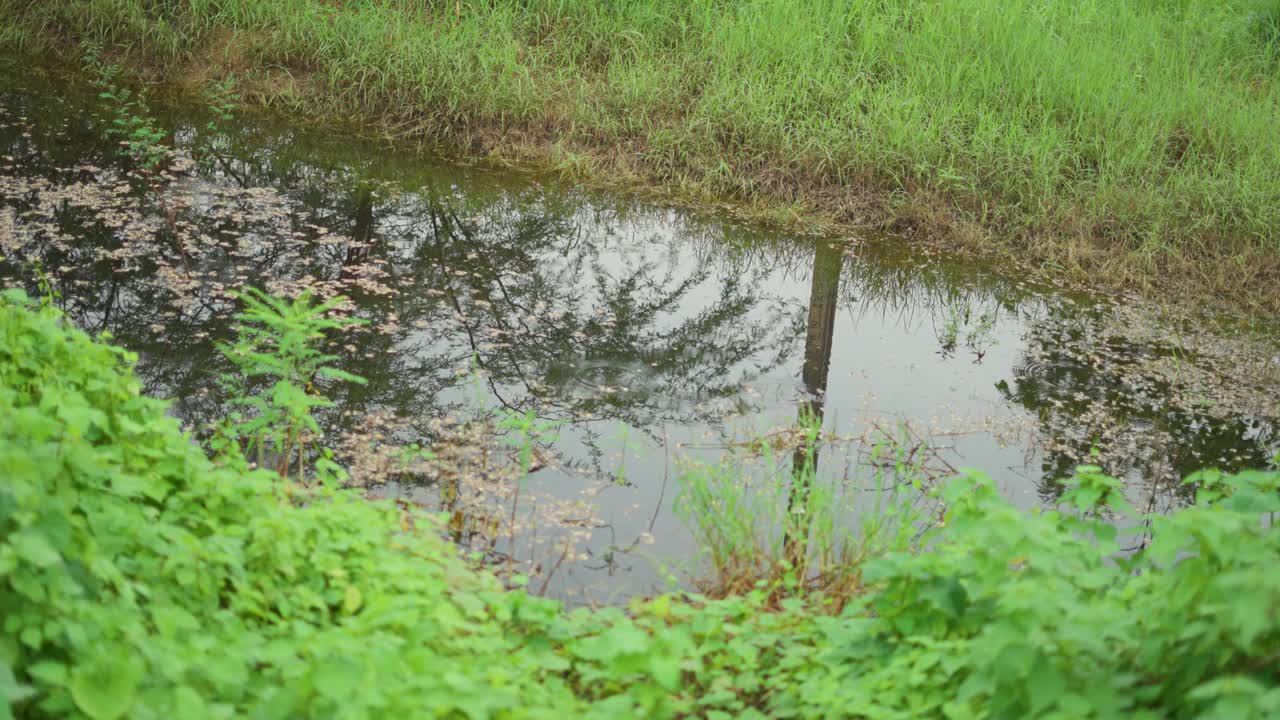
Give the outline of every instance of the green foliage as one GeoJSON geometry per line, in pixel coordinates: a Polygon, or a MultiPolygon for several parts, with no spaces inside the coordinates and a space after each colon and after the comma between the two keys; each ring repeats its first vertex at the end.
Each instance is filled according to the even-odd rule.
{"type": "Polygon", "coordinates": [[[104,132],[107,136],[118,140],[144,173],[153,174],[168,155],[169,149],[165,143],[166,135],[150,114],[147,105],[145,92],[132,90],[118,83],[121,72],[120,66],[103,60],[101,47],[89,44],[82,59],[90,73],[92,82],[108,112],[104,132]]]}
{"type": "MultiPolygon", "coordinates": [[[[1258,517],[1280,507],[1276,474],[1251,473],[1227,481],[1251,500],[1229,510],[1218,506],[1199,506],[1152,520],[1153,538],[1148,551],[1119,560],[1115,525],[1055,512],[1027,515],[1008,506],[985,478],[973,474],[948,486],[943,496],[949,504],[946,530],[929,552],[888,556],[867,566],[866,577],[885,584],[867,603],[879,619],[874,672],[840,688],[851,695],[889,681],[898,685],[900,709],[918,713],[977,717],[980,708],[995,717],[1272,717],[1280,708],[1274,655],[1280,644],[1280,621],[1276,610],[1280,581],[1263,568],[1280,553],[1280,540],[1258,517]]],[[[1092,508],[1091,501],[1106,502],[1098,493],[1113,482],[1079,481],[1064,499],[1069,506],[1092,508]]]]}
{"type": "Polygon", "coordinates": [[[240,97],[236,89],[236,82],[233,75],[208,85],[204,92],[205,102],[212,116],[205,129],[211,133],[217,131],[220,125],[225,125],[233,119],[235,110],[240,102],[240,97]]]}
{"type": "MultiPolygon", "coordinates": [[[[238,368],[238,374],[224,377],[224,384],[231,394],[231,403],[246,410],[227,419],[219,435],[220,441],[232,440],[243,442],[243,452],[255,454],[260,465],[268,449],[276,455],[278,473],[288,478],[291,458],[296,452],[299,459],[297,470],[300,476],[305,466],[304,456],[309,441],[319,437],[320,429],[312,411],[332,404],[316,387],[316,383],[331,379],[364,384],[364,379],[333,366],[336,356],[320,352],[316,347],[328,332],[338,332],[363,323],[334,313],[347,301],[341,296],[317,305],[309,291],[290,301],[273,298],[254,288],[239,295],[246,309],[237,315],[236,340],[230,344],[220,344],[219,349],[238,368]],[[265,384],[266,392],[253,392],[250,386],[265,384]]],[[[332,472],[336,468],[330,461],[318,468],[332,472]]]]}
{"type": "Polygon", "coordinates": [[[233,717],[355,717],[465,714],[478,717],[521,706],[551,708],[564,684],[538,682],[541,650],[521,650],[522,635],[502,629],[514,618],[548,626],[557,613],[550,603],[500,593],[492,579],[469,572],[433,533],[434,520],[363,501],[357,494],[318,489],[285,496],[275,474],[211,462],[165,414],[165,405],[141,396],[127,354],[70,329],[51,311],[35,310],[13,292],[0,305],[0,469],[7,482],[0,485],[0,684],[7,697],[0,710],[23,717],[233,717]]]}
{"type": "Polygon", "coordinates": [[[978,314],[965,302],[948,305],[946,318],[942,327],[936,331],[939,347],[939,352],[945,356],[950,356],[954,354],[963,335],[964,345],[980,359],[990,349],[997,318],[995,312],[989,311],[978,314]]]}
{"type": "Polygon", "coordinates": [[[235,76],[229,76],[221,80],[214,82],[204,89],[204,104],[209,113],[209,119],[202,130],[200,141],[195,149],[195,156],[199,162],[210,167],[219,155],[219,140],[226,142],[224,135],[233,119],[241,98],[236,88],[235,76]]]}
{"type": "Polygon", "coordinates": [[[498,428],[512,433],[506,439],[507,443],[518,449],[519,454],[517,459],[520,466],[527,473],[533,466],[535,448],[540,445],[549,446],[556,440],[561,422],[539,420],[533,410],[527,410],[522,413],[503,407],[496,415],[498,428]]]}
{"type": "MultiPolygon", "coordinates": [[[[1119,508],[1113,481],[1085,468],[1064,496],[1063,511],[1025,513],[1010,506],[982,475],[965,474],[938,493],[947,513],[922,546],[890,546],[862,566],[864,592],[835,614],[813,596],[775,597],[765,587],[717,601],[663,596],[619,608],[567,612],[557,603],[499,589],[493,577],[463,564],[433,518],[326,486],[298,488],[265,471],[248,470],[232,453],[211,461],[155,400],[142,397],[129,354],[70,328],[57,311],[11,290],[0,296],[0,535],[0,718],[599,717],[1063,717],[1274,717],[1280,710],[1280,573],[1280,537],[1265,519],[1280,508],[1280,474],[1195,477],[1204,502],[1168,516],[1099,519],[1103,502],[1119,508]],[[1144,551],[1120,552],[1121,538],[1141,532],[1149,522],[1151,539],[1144,551]]],[[[290,305],[264,302],[254,314],[264,339],[290,305]]],[[[267,364],[270,378],[325,365],[316,356],[295,354],[291,365],[267,364]]]]}
{"type": "Polygon", "coordinates": [[[871,470],[866,477],[831,480],[818,473],[819,453],[828,440],[822,434],[821,419],[802,411],[796,427],[755,441],[715,463],[691,463],[682,474],[674,510],[692,531],[712,575],[705,589],[714,596],[763,586],[773,593],[794,593],[797,589],[825,593],[833,606],[862,591],[861,572],[864,561],[893,550],[908,550],[916,546],[927,518],[920,501],[926,498],[928,469],[922,464],[928,453],[914,451],[903,439],[881,435],[870,445],[865,464],[871,470]]]}
{"type": "Polygon", "coordinates": [[[1275,0],[1258,0],[1248,18],[1248,25],[1250,30],[1263,49],[1271,53],[1273,58],[1280,63],[1280,3],[1275,0]]]}

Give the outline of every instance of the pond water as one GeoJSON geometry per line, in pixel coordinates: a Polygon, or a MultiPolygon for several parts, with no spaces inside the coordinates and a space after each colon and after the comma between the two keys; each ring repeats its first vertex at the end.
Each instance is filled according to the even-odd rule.
{"type": "Polygon", "coordinates": [[[0,282],[37,292],[35,262],[46,274],[74,322],[137,352],[145,391],[174,400],[174,414],[198,432],[229,409],[216,381],[229,367],[214,345],[232,336],[235,290],[251,285],[288,296],[310,286],[325,296],[345,294],[369,325],[330,343],[343,368],[369,381],[324,388],[337,404],[321,414],[327,438],[371,495],[432,503],[437,485],[430,473],[387,475],[385,449],[399,443],[425,442],[484,481],[511,483],[511,427],[466,423],[482,407],[525,418],[534,469],[515,501],[532,519],[511,539],[550,592],[575,602],[612,602],[696,575],[698,547],[671,507],[688,462],[712,462],[745,441],[793,426],[799,412],[815,413],[833,438],[820,457],[824,475],[858,477],[874,445],[886,442],[933,478],[967,467],[984,470],[1013,502],[1028,509],[1054,504],[1060,479],[1080,463],[1095,463],[1124,480],[1135,505],[1160,510],[1187,500],[1177,478],[1203,466],[1266,467],[1279,449],[1280,360],[1271,333],[1228,331],[1205,323],[1171,319],[1135,304],[1105,303],[1027,283],[1012,274],[914,251],[896,239],[794,237],[625,195],[592,192],[531,175],[451,166],[399,148],[244,113],[216,124],[195,109],[156,111],[173,151],[160,176],[141,176],[116,141],[103,136],[111,113],[81,88],[8,79],[0,90],[0,282]],[[568,527],[577,532],[574,552],[560,555],[547,542],[568,527]]]}

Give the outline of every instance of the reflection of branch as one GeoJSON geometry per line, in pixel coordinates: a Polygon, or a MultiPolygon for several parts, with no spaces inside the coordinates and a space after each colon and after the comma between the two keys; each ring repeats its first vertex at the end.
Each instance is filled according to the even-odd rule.
{"type": "Polygon", "coordinates": [[[1122,549],[1122,552],[1144,551],[1151,540],[1151,520],[1150,515],[1154,509],[1157,495],[1157,483],[1153,478],[1150,483],[1151,487],[1151,491],[1146,508],[1143,513],[1144,519],[1141,526],[1144,530],[1142,534],[1140,542],[1135,546],[1122,549]]]}
{"type": "Polygon", "coordinates": [[[102,333],[110,321],[111,314],[115,306],[119,284],[113,272],[111,277],[109,294],[105,301],[101,320],[98,326],[98,333],[102,333]]]}
{"type": "MultiPolygon", "coordinates": [[[[940,477],[958,474],[956,468],[940,454],[942,450],[954,450],[954,446],[937,445],[932,443],[909,423],[900,423],[905,439],[896,440],[880,425],[879,421],[872,421],[871,432],[877,433],[894,447],[900,449],[904,443],[909,443],[909,448],[904,458],[899,452],[893,460],[881,460],[873,456],[869,461],[874,466],[882,469],[895,468],[904,463],[907,468],[922,473],[922,478],[911,478],[890,487],[899,487],[910,484],[918,479],[934,482],[940,477]]],[[[954,431],[946,433],[939,433],[935,436],[961,436],[971,434],[967,432],[954,431]]],[[[860,491],[875,491],[875,488],[856,488],[860,491]]]]}
{"type": "Polygon", "coordinates": [[[211,153],[214,158],[227,174],[235,180],[239,184],[241,188],[249,188],[248,180],[238,175],[222,155],[215,153],[211,153]]]}
{"type": "MultiPolygon", "coordinates": [[[[480,257],[485,266],[490,272],[492,278],[502,292],[505,301],[511,306],[521,310],[528,314],[532,314],[530,310],[524,307],[511,298],[500,273],[489,260],[487,256],[482,254],[480,257]]],[[[449,212],[453,224],[462,234],[467,243],[474,245],[479,245],[472,234],[460,220],[455,213],[449,212]]],[[[524,322],[523,317],[518,312],[515,316],[527,333],[532,334],[532,330],[524,322]]],[[[495,317],[499,322],[503,322],[502,318],[497,317],[495,312],[495,317]]]]}
{"type": "Polygon", "coordinates": [[[561,566],[568,555],[571,545],[567,540],[564,544],[564,549],[557,561],[550,571],[545,577],[537,595],[544,596],[548,588],[552,578],[561,566]]]}
{"type": "MultiPolygon", "coordinates": [[[[943,452],[956,450],[953,445],[933,444],[931,440],[937,437],[962,437],[976,434],[980,431],[953,431],[933,433],[928,438],[908,422],[901,425],[905,438],[896,439],[884,428],[879,420],[869,420],[866,432],[859,436],[842,436],[830,433],[818,438],[813,447],[834,447],[839,443],[859,444],[861,453],[869,466],[881,469],[895,468],[900,465],[924,473],[924,478],[913,478],[889,487],[898,487],[911,484],[913,479],[932,481],[958,472],[954,465],[943,456],[943,452]],[[882,442],[902,451],[891,458],[881,458],[876,450],[882,442]]],[[[761,453],[767,448],[775,453],[803,447],[809,442],[797,427],[787,427],[761,434],[750,440],[740,441],[697,443],[681,443],[678,447],[693,449],[735,449],[761,453]]],[[[857,491],[873,492],[886,488],[872,487],[851,487],[857,491]]]]}
{"type": "Polygon", "coordinates": [[[664,470],[662,484],[658,501],[655,505],[655,509],[648,526],[648,530],[651,534],[655,526],[656,520],[664,501],[669,476],[670,464],[670,446],[666,428],[664,425],[663,432],[664,462],[664,470]]]}
{"type": "MultiPolygon", "coordinates": [[[[480,353],[476,339],[472,330],[466,319],[451,283],[445,282],[446,293],[467,335],[469,344],[472,350],[472,356],[477,364],[482,369],[488,369],[480,353]]],[[[492,373],[486,372],[489,386],[497,399],[508,409],[515,410],[513,406],[500,395],[494,382],[492,373]]],[[[433,238],[438,242],[442,235],[442,231],[438,223],[434,212],[429,212],[433,229],[433,238]]],[[[437,263],[442,277],[446,277],[449,269],[444,266],[442,254],[436,253],[433,258],[437,263]]]]}

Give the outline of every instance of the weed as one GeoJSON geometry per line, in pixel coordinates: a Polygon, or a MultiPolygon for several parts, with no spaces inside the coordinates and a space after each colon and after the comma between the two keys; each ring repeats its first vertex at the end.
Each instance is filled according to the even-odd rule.
{"type": "Polygon", "coordinates": [[[947,302],[946,315],[942,328],[936,331],[940,354],[945,357],[951,357],[955,352],[963,336],[964,344],[974,355],[978,362],[990,351],[998,314],[994,309],[983,312],[974,319],[974,310],[965,302],[955,303],[947,302]]]}
{"type": "Polygon", "coordinates": [[[121,69],[119,65],[104,61],[100,46],[90,45],[85,51],[83,62],[90,73],[92,82],[109,114],[104,132],[109,137],[117,139],[146,176],[154,174],[170,151],[165,143],[166,134],[150,115],[147,105],[145,92],[132,90],[120,84],[121,69]]]}
{"type": "Polygon", "coordinates": [[[959,338],[961,322],[960,314],[956,308],[949,308],[947,317],[942,329],[938,334],[938,340],[940,348],[939,352],[945,357],[951,356],[955,351],[959,338]]]}
{"type": "Polygon", "coordinates": [[[205,128],[212,133],[217,131],[220,125],[225,125],[233,119],[235,110],[241,100],[240,96],[236,89],[236,81],[233,75],[209,85],[205,90],[205,103],[212,116],[205,128]]]}
{"type": "Polygon", "coordinates": [[[334,312],[346,302],[341,296],[316,304],[308,291],[291,301],[275,299],[253,288],[238,296],[246,308],[238,317],[236,341],[220,345],[221,352],[236,366],[238,373],[222,379],[233,405],[244,408],[248,412],[235,414],[222,423],[219,435],[224,441],[255,457],[261,466],[273,454],[277,472],[286,479],[290,476],[291,458],[297,456],[297,477],[302,480],[308,448],[321,433],[312,411],[332,404],[316,387],[325,379],[361,383],[365,380],[330,364],[338,357],[322,353],[316,347],[327,332],[340,331],[361,323],[354,319],[337,316],[334,312]],[[265,392],[254,392],[252,386],[266,384],[265,392]]]}
{"type": "Polygon", "coordinates": [[[746,452],[731,452],[717,463],[691,463],[680,476],[681,489],[675,504],[676,511],[693,532],[712,572],[703,589],[718,597],[764,586],[772,593],[821,592],[837,609],[862,590],[861,571],[866,561],[891,550],[905,551],[914,546],[931,521],[922,504],[931,485],[919,448],[881,433],[869,441],[866,448],[867,477],[832,479],[819,472],[818,451],[826,442],[815,419],[802,419],[784,444],[764,437],[744,445],[746,452]]]}
{"type": "Polygon", "coordinates": [[[235,76],[229,76],[224,79],[213,83],[204,89],[204,103],[210,116],[203,129],[201,141],[193,153],[198,161],[207,166],[211,166],[221,151],[217,142],[229,131],[236,109],[241,104],[241,98],[237,90],[235,76]]]}

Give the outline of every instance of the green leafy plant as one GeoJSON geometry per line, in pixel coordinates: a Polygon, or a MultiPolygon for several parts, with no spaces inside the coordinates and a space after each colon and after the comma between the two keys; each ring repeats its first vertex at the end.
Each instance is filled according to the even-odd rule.
{"type": "MultiPolygon", "coordinates": [[[[334,313],[346,301],[340,297],[317,304],[309,290],[291,301],[273,298],[254,288],[238,296],[246,308],[237,315],[236,340],[218,346],[223,355],[236,366],[238,373],[223,377],[223,385],[230,395],[232,404],[244,409],[226,420],[219,435],[224,444],[232,440],[261,464],[267,461],[269,452],[274,458],[276,470],[282,477],[289,477],[292,457],[297,457],[296,471],[301,479],[306,466],[305,458],[308,449],[321,433],[312,411],[332,404],[316,387],[325,379],[364,384],[364,379],[332,365],[337,358],[316,348],[327,332],[338,332],[363,322],[334,313]]],[[[330,473],[336,469],[329,453],[322,453],[324,461],[316,469],[330,473]]]]}
{"type": "Polygon", "coordinates": [[[1135,511],[1124,496],[1124,484],[1116,478],[1106,475],[1100,466],[1086,465],[1077,468],[1075,474],[1061,483],[1067,488],[1060,499],[1071,506],[1079,513],[1097,516],[1108,510],[1114,513],[1132,515],[1135,511]]]}
{"type": "Polygon", "coordinates": [[[104,133],[110,138],[117,139],[144,173],[149,175],[155,173],[168,155],[169,149],[165,143],[166,135],[151,115],[147,106],[145,91],[134,91],[119,82],[121,71],[120,66],[104,61],[100,46],[89,45],[82,60],[91,73],[91,81],[108,112],[104,133]]]}
{"type": "Polygon", "coordinates": [[[994,310],[976,312],[967,302],[947,303],[944,325],[935,331],[939,347],[939,353],[945,357],[949,357],[955,353],[962,338],[965,346],[980,360],[990,350],[998,313],[994,310]]]}
{"type": "Polygon", "coordinates": [[[213,83],[206,88],[204,92],[205,103],[212,116],[205,128],[210,132],[216,132],[221,124],[228,124],[233,118],[234,112],[240,102],[240,96],[236,88],[236,78],[229,75],[221,80],[213,83]]]}
{"type": "Polygon", "coordinates": [[[236,79],[232,74],[206,87],[203,94],[204,103],[209,113],[209,120],[205,123],[198,147],[195,154],[199,162],[208,165],[215,161],[219,153],[218,141],[222,134],[228,131],[241,100],[236,84],[236,79]]]}
{"type": "Polygon", "coordinates": [[[654,717],[1222,718],[1263,720],[1280,713],[1280,573],[1280,535],[1266,519],[1280,508],[1280,473],[1193,476],[1206,501],[1164,516],[1133,516],[1150,523],[1151,543],[1126,557],[1113,531],[1111,479],[1074,478],[1061,509],[1029,513],[1011,506],[980,473],[964,473],[935,494],[946,510],[925,543],[888,544],[860,565],[862,590],[837,612],[802,588],[780,597],[767,583],[717,601],[691,594],[636,600],[625,608],[566,610],[558,603],[502,588],[492,575],[463,563],[433,516],[322,484],[284,492],[268,470],[251,470],[234,453],[212,461],[132,374],[133,356],[73,328],[57,310],[9,290],[0,295],[0,538],[0,718],[117,718],[654,717]]]}
{"type": "Polygon", "coordinates": [[[950,356],[955,350],[960,335],[961,317],[958,309],[951,307],[948,311],[947,317],[943,327],[938,333],[939,353],[945,356],[950,356]]]}

